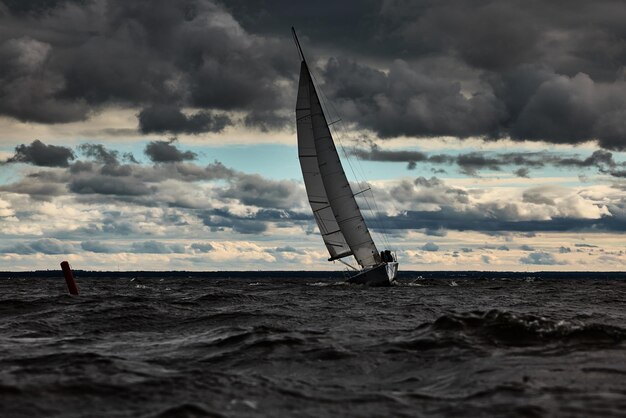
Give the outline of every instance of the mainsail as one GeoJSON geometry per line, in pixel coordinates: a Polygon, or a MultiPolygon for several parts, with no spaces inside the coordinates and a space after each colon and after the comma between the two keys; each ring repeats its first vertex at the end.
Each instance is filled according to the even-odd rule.
{"type": "Polygon", "coordinates": [[[299,158],[309,201],[322,237],[331,256],[329,261],[353,255],[362,267],[373,267],[381,262],[380,256],[367,227],[344,172],[306,62],[302,57],[296,112],[299,158]]]}

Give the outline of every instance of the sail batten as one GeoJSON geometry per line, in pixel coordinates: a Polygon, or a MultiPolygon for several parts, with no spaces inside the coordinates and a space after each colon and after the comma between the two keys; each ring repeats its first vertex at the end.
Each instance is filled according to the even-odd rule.
{"type": "Polygon", "coordinates": [[[308,81],[308,75],[302,75],[307,70],[302,66],[296,109],[296,118],[298,142],[298,154],[308,198],[314,217],[323,240],[331,257],[336,259],[348,256],[352,253],[336,221],[325,190],[321,176],[315,143],[315,139],[312,124],[310,98],[310,87],[308,81]]]}
{"type": "Polygon", "coordinates": [[[299,84],[296,112],[299,158],[310,203],[322,237],[331,256],[330,261],[352,255],[362,267],[370,267],[379,264],[381,260],[361,213],[340,161],[331,133],[308,68],[306,62],[302,60],[299,84]]]}

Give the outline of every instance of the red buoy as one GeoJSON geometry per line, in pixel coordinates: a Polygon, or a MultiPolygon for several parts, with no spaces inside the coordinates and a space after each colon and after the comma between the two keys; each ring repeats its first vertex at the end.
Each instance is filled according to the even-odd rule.
{"type": "Polygon", "coordinates": [[[64,274],[66,283],[70,294],[74,295],[78,295],[79,293],[73,274],[68,261],[64,261],[60,264],[64,274]]]}

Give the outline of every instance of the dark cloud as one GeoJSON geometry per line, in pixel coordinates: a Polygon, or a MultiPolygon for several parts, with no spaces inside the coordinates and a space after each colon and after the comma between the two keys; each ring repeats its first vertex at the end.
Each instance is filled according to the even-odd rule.
{"type": "Polygon", "coordinates": [[[601,146],[610,149],[626,149],[626,141],[623,135],[625,123],[622,118],[626,111],[626,83],[617,81],[611,85],[596,83],[585,73],[579,73],[572,77],[561,75],[554,75],[540,84],[511,124],[508,130],[513,139],[530,140],[545,140],[550,142],[572,144],[580,143],[597,138],[601,146]]]}
{"type": "Polygon", "coordinates": [[[566,264],[565,262],[561,262],[555,259],[555,257],[551,254],[543,252],[535,252],[528,255],[519,259],[520,263],[524,264],[533,265],[559,265],[566,264]]]}
{"type": "Polygon", "coordinates": [[[105,175],[95,175],[86,177],[78,177],[71,180],[68,185],[69,191],[79,194],[98,194],[120,196],[139,196],[152,194],[154,190],[140,180],[132,177],[121,177],[105,175]]]}
{"type": "MultiPolygon", "coordinates": [[[[387,53],[373,37],[379,27],[381,4],[380,0],[362,0],[357,3],[349,1],[339,2],[328,0],[323,0],[315,3],[297,2],[286,0],[260,0],[252,4],[245,0],[230,0],[224,4],[237,20],[249,31],[272,36],[285,36],[285,21],[295,27],[301,40],[316,41],[308,47],[308,51],[318,51],[324,47],[331,48],[345,47],[375,54],[387,53]]],[[[297,56],[292,46],[292,55],[297,56]]]]}
{"type": "Polygon", "coordinates": [[[342,117],[346,117],[362,126],[373,130],[383,137],[406,136],[434,136],[449,135],[463,137],[496,132],[505,110],[492,93],[483,93],[474,95],[468,98],[463,94],[461,86],[457,81],[425,76],[403,60],[392,61],[387,72],[377,70],[342,58],[330,60],[324,71],[325,84],[324,89],[333,97],[342,117]]]}
{"type": "Polygon", "coordinates": [[[439,250],[439,246],[432,242],[428,242],[421,247],[422,250],[431,252],[435,252],[439,250]]]}
{"type": "Polygon", "coordinates": [[[290,39],[256,36],[245,31],[220,3],[209,0],[189,0],[178,2],[163,0],[142,0],[130,2],[118,0],[84,1],[50,1],[16,2],[10,0],[11,6],[0,17],[3,30],[0,34],[0,61],[4,65],[0,75],[0,90],[3,94],[0,113],[25,121],[52,123],[84,120],[94,110],[107,106],[137,106],[146,109],[141,118],[141,128],[146,132],[199,132],[204,130],[217,131],[230,122],[227,118],[210,113],[212,109],[233,110],[247,112],[276,110],[284,107],[286,68],[295,73],[298,64],[288,52],[293,52],[290,39]],[[204,108],[190,117],[181,119],[174,111],[160,125],[155,118],[156,107],[163,103],[178,103],[181,107],[204,108]]]}
{"type": "Polygon", "coordinates": [[[336,2],[324,0],[306,5],[283,0],[250,2],[239,0],[134,1],[4,0],[0,24],[0,92],[0,114],[26,121],[54,123],[82,120],[104,107],[132,106],[144,109],[138,116],[142,132],[194,133],[219,130],[232,122],[220,115],[233,110],[243,115],[237,122],[267,130],[291,125],[298,62],[287,26],[295,24],[311,63],[320,63],[321,84],[346,121],[371,130],[383,137],[450,135],[460,137],[474,136],[496,139],[509,136],[517,140],[537,140],[571,144],[596,139],[604,149],[626,149],[626,82],[623,77],[626,60],[626,12],[621,0],[556,2],[532,2],[517,0],[490,0],[482,2],[419,0],[336,2]],[[197,109],[189,116],[180,109],[197,109]]]}
{"type": "Polygon", "coordinates": [[[27,1],[17,0],[1,0],[11,13],[18,15],[32,14],[33,15],[41,15],[42,13],[49,12],[58,7],[63,6],[67,3],[72,3],[83,4],[88,0],[31,0],[27,1]]]}
{"type": "Polygon", "coordinates": [[[100,170],[100,174],[107,176],[120,177],[127,177],[133,175],[133,167],[126,165],[108,164],[104,164],[100,170]]]}
{"type": "Polygon", "coordinates": [[[506,136],[521,140],[543,140],[556,143],[578,143],[597,138],[603,148],[625,149],[626,84],[623,78],[623,67],[626,60],[625,31],[615,23],[615,16],[626,17],[626,13],[618,0],[602,1],[593,5],[576,0],[566,12],[554,5],[515,1],[489,1],[478,4],[456,1],[443,3],[431,1],[409,2],[400,1],[385,1],[375,34],[388,48],[371,51],[369,55],[393,55],[385,58],[384,72],[365,64],[357,64],[347,59],[330,59],[324,70],[326,88],[339,104],[342,115],[382,136],[417,136],[450,135],[461,137],[473,135],[494,139],[506,136]],[[390,58],[403,58],[390,64],[390,58]]]}
{"type": "Polygon", "coordinates": [[[72,174],[76,174],[82,172],[89,172],[93,171],[94,167],[93,163],[89,162],[79,161],[74,162],[70,167],[70,173],[72,174]]]}
{"type": "Polygon", "coordinates": [[[150,133],[168,133],[177,134],[182,133],[193,134],[197,134],[205,132],[219,132],[232,123],[229,117],[224,115],[214,115],[205,111],[198,112],[189,116],[183,113],[179,108],[169,105],[154,105],[141,111],[138,116],[140,131],[145,134],[150,133]]]}
{"type": "Polygon", "coordinates": [[[525,233],[540,232],[614,232],[619,233],[626,232],[626,217],[615,214],[603,216],[598,219],[589,219],[570,217],[555,217],[545,220],[519,220],[514,217],[515,209],[511,208],[513,212],[509,213],[505,211],[497,212],[496,207],[482,206],[478,205],[473,208],[462,208],[456,209],[446,204],[438,211],[407,211],[401,214],[387,217],[384,222],[389,229],[420,229],[429,228],[433,229],[442,228],[458,231],[476,231],[486,233],[500,232],[504,231],[525,233]]]}
{"type": "Polygon", "coordinates": [[[540,168],[548,166],[576,169],[582,169],[595,168],[601,173],[617,177],[622,177],[626,167],[626,163],[615,161],[612,153],[604,150],[594,151],[590,156],[583,158],[577,155],[570,156],[548,152],[520,152],[502,153],[472,152],[463,154],[451,155],[440,154],[430,155],[417,151],[401,150],[385,151],[378,145],[372,144],[369,149],[357,148],[350,150],[350,154],[364,160],[387,162],[404,162],[408,164],[408,169],[414,169],[417,163],[440,164],[450,165],[455,164],[459,167],[459,171],[469,176],[478,176],[481,170],[501,171],[506,167],[522,166],[513,173],[520,177],[528,177],[530,168],[540,168]]]}
{"type": "Polygon", "coordinates": [[[474,176],[476,175],[478,169],[486,169],[498,171],[500,169],[498,160],[494,158],[489,158],[479,153],[470,153],[468,154],[460,155],[455,159],[460,168],[463,173],[474,176]]]}
{"type": "Polygon", "coordinates": [[[244,216],[240,215],[235,215],[226,208],[203,211],[197,214],[204,224],[209,227],[212,231],[222,231],[226,228],[232,229],[235,232],[243,234],[261,234],[267,231],[269,224],[272,223],[279,227],[284,226],[290,227],[294,225],[300,225],[304,226],[312,224],[313,220],[312,215],[283,210],[267,209],[262,209],[254,213],[250,213],[244,216]]]}
{"type": "Polygon", "coordinates": [[[57,239],[50,238],[46,238],[28,243],[21,243],[14,246],[5,248],[0,250],[1,253],[14,253],[24,255],[40,253],[45,254],[71,254],[76,252],[75,247],[71,244],[62,241],[57,239]]]}
{"type": "Polygon", "coordinates": [[[529,177],[530,172],[528,168],[522,168],[515,170],[513,173],[517,176],[523,178],[529,178],[530,176],[529,177]]]}
{"type": "Polygon", "coordinates": [[[145,147],[145,154],[154,162],[167,162],[165,163],[174,162],[181,162],[185,160],[192,160],[196,159],[197,155],[196,153],[189,151],[180,151],[173,143],[173,141],[152,141],[145,147]]]}
{"type": "Polygon", "coordinates": [[[550,192],[554,188],[548,187],[538,187],[534,188],[528,189],[523,192],[522,199],[523,202],[531,203],[539,205],[545,205],[554,206],[555,202],[554,198],[550,192]]]}
{"type": "MultiPolygon", "coordinates": [[[[391,188],[389,192],[393,199],[400,203],[417,202],[421,204],[452,205],[459,203],[463,204],[469,202],[468,193],[464,190],[446,185],[439,179],[435,177],[428,179],[420,176],[412,182],[405,180],[401,181],[398,185],[391,188]]],[[[438,231],[446,228],[441,226],[424,226],[428,231],[438,231]]]]}
{"type": "Polygon", "coordinates": [[[304,252],[295,248],[291,246],[286,246],[282,247],[277,247],[269,251],[276,253],[287,253],[304,254],[304,252]]]}
{"type": "Polygon", "coordinates": [[[293,126],[293,121],[290,113],[289,115],[282,114],[276,111],[268,110],[253,110],[246,115],[244,119],[244,124],[249,127],[255,127],[265,132],[272,130],[284,128],[286,126],[293,126]]]}
{"type": "Polygon", "coordinates": [[[85,251],[97,253],[117,253],[121,251],[120,247],[107,244],[100,241],[90,240],[81,242],[81,248],[85,251]]]}
{"type": "Polygon", "coordinates": [[[30,163],[38,166],[57,167],[67,167],[70,160],[74,160],[75,156],[71,149],[66,147],[53,145],[47,145],[39,140],[35,140],[29,145],[21,144],[15,148],[15,155],[6,161],[10,163],[13,162],[30,163]]]}
{"type": "Polygon", "coordinates": [[[14,183],[5,186],[0,184],[0,191],[29,195],[32,199],[46,201],[56,196],[62,195],[67,192],[65,185],[47,181],[42,181],[41,179],[33,177],[26,177],[14,183]]]}
{"type": "Polygon", "coordinates": [[[214,248],[211,244],[207,243],[192,243],[191,248],[197,252],[203,253],[207,253],[212,251],[215,249],[214,248]]]}
{"type": "Polygon", "coordinates": [[[93,158],[98,162],[107,165],[119,165],[119,151],[107,149],[104,145],[100,144],[82,144],[78,146],[79,151],[84,155],[89,158],[93,158]]]}
{"type": "Polygon", "coordinates": [[[437,229],[435,230],[429,229],[428,228],[424,230],[424,234],[428,236],[432,236],[443,237],[447,235],[447,231],[443,229],[437,229]]]}
{"type": "Polygon", "coordinates": [[[185,252],[184,247],[178,244],[164,244],[164,243],[152,240],[147,241],[137,242],[131,244],[130,252],[137,253],[160,254],[183,253],[185,252]]]}
{"type": "Polygon", "coordinates": [[[424,153],[417,151],[400,150],[396,151],[382,150],[377,144],[372,144],[369,150],[358,148],[350,150],[350,154],[364,160],[387,162],[403,162],[408,164],[407,169],[414,169],[417,162],[421,162],[428,161],[428,156],[424,153]]]}
{"type": "Polygon", "coordinates": [[[130,152],[124,152],[122,156],[123,160],[127,161],[127,162],[135,164],[139,164],[139,161],[135,159],[134,155],[130,152]]]}
{"type": "Polygon", "coordinates": [[[109,211],[104,213],[103,218],[99,224],[91,224],[78,230],[88,234],[101,234],[125,236],[133,235],[137,235],[142,233],[141,229],[137,223],[124,219],[122,212],[116,211],[109,211]]]}
{"type": "Polygon", "coordinates": [[[264,250],[270,254],[271,254],[280,259],[289,259],[289,255],[304,255],[307,253],[292,246],[284,246],[282,247],[278,247],[264,250]]]}
{"type": "Polygon", "coordinates": [[[302,196],[300,187],[297,182],[284,180],[280,181],[270,180],[258,175],[242,175],[235,178],[230,187],[220,192],[220,197],[239,200],[242,204],[268,208],[291,209],[296,205],[302,196]]]}
{"type": "Polygon", "coordinates": [[[234,232],[245,234],[261,234],[265,232],[268,226],[265,222],[256,220],[252,215],[250,218],[235,216],[226,211],[216,211],[212,213],[206,213],[200,217],[204,224],[210,228],[212,232],[222,231],[226,228],[230,228],[234,232]]]}
{"type": "MultiPolygon", "coordinates": [[[[0,102],[0,114],[16,118],[22,121],[31,121],[43,123],[51,123],[68,122],[87,118],[88,110],[84,104],[84,99],[80,98],[66,100],[57,96],[63,88],[63,78],[57,72],[50,68],[51,59],[54,49],[51,44],[24,34],[18,30],[13,33],[9,30],[3,30],[0,34],[0,61],[2,65],[0,69],[0,91],[2,95],[0,102]]],[[[19,27],[19,22],[11,23],[11,18],[4,17],[0,13],[0,25],[5,28],[19,27]]],[[[37,19],[26,17],[20,20],[27,19],[33,25],[32,30],[37,30],[37,19]]]]}

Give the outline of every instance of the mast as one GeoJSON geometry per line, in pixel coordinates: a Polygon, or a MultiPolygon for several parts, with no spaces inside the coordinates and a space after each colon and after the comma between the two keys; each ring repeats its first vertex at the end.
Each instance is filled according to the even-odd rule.
{"type": "Polygon", "coordinates": [[[301,47],[294,27],[292,26],[291,28],[293,37],[300,56],[301,57],[301,61],[304,61],[306,64],[306,60],[305,58],[301,47]]]}
{"type": "Polygon", "coordinates": [[[370,267],[381,263],[380,256],[366,225],[344,171],[306,61],[294,29],[292,27],[292,34],[302,60],[296,109],[296,117],[298,140],[299,158],[310,204],[321,234],[331,256],[328,260],[334,260],[353,255],[362,267],[370,267]]]}

